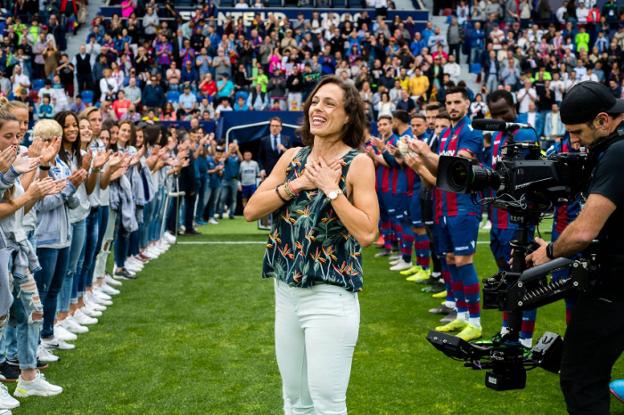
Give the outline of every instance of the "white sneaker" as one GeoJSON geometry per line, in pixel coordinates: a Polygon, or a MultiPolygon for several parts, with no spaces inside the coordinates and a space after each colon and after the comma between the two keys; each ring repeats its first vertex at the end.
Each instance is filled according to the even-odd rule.
{"type": "Polygon", "coordinates": [[[21,376],[19,377],[15,391],[13,395],[17,397],[40,396],[44,396],[44,397],[57,395],[63,392],[63,388],[59,386],[51,384],[47,381],[42,373],[37,372],[35,379],[31,381],[24,381],[21,376]]]}
{"type": "Polygon", "coordinates": [[[215,219],[213,218],[210,218],[208,222],[209,224],[216,225],[220,223],[215,219]]]}
{"type": "Polygon", "coordinates": [[[113,278],[109,275],[106,275],[104,281],[105,279],[106,284],[110,285],[108,286],[118,287],[122,285],[123,283],[113,278]]]}
{"type": "Polygon", "coordinates": [[[52,353],[43,346],[43,344],[38,345],[37,354],[37,359],[45,363],[50,363],[57,362],[60,358],[52,353]]]}
{"type": "Polygon", "coordinates": [[[395,261],[400,259],[403,257],[399,254],[393,254],[395,255],[390,255],[388,258],[389,261],[395,261]]]}
{"type": "Polygon", "coordinates": [[[112,300],[112,297],[109,295],[105,293],[100,289],[97,289],[92,292],[93,296],[99,299],[110,301],[112,300]]]}
{"type": "Polygon", "coordinates": [[[108,306],[112,305],[112,301],[104,296],[105,294],[94,291],[92,295],[93,300],[98,304],[102,304],[103,305],[108,306]]]}
{"type": "Polygon", "coordinates": [[[88,327],[82,325],[77,322],[73,316],[71,316],[67,318],[62,322],[64,328],[70,332],[76,334],[83,334],[89,332],[89,331],[88,327]]]}
{"type": "Polygon", "coordinates": [[[74,341],[78,339],[77,335],[71,332],[64,327],[63,328],[62,322],[54,326],[54,336],[58,339],[66,341],[74,341]]]}
{"type": "Polygon", "coordinates": [[[127,261],[126,261],[124,265],[124,269],[130,272],[135,274],[141,272],[143,269],[143,267],[140,267],[131,263],[127,261]]]}
{"type": "Polygon", "coordinates": [[[112,287],[111,287],[105,283],[101,286],[100,291],[111,296],[117,295],[120,294],[120,291],[112,287]]]}
{"type": "Polygon", "coordinates": [[[85,298],[85,305],[86,305],[91,309],[96,311],[100,311],[102,312],[106,310],[107,308],[106,306],[98,303],[94,300],[90,292],[85,298]]]}
{"type": "MultiPolygon", "coordinates": [[[[0,409],[0,415],[8,412],[2,412],[2,411],[16,408],[20,406],[20,402],[11,396],[7,388],[4,384],[0,384],[0,409]]],[[[10,414],[10,410],[8,413],[10,414]]]]}
{"type": "Polygon", "coordinates": [[[63,340],[53,337],[51,338],[41,339],[41,344],[49,351],[57,349],[62,350],[73,350],[76,346],[72,344],[68,343],[63,340]]]}
{"type": "Polygon", "coordinates": [[[74,315],[73,317],[79,324],[84,325],[93,325],[98,323],[98,320],[87,315],[81,310],[78,310],[74,315]]]}
{"type": "Polygon", "coordinates": [[[167,231],[163,234],[163,238],[170,244],[174,244],[176,241],[176,237],[173,235],[168,231],[167,231]]]}
{"type": "Polygon", "coordinates": [[[102,312],[89,307],[90,306],[86,306],[81,309],[83,313],[90,317],[94,318],[101,317],[103,313],[102,312]]]}
{"type": "Polygon", "coordinates": [[[0,409],[0,415],[12,415],[12,411],[8,409],[0,409]]]}
{"type": "Polygon", "coordinates": [[[151,252],[149,248],[143,251],[142,254],[151,260],[156,259],[158,256],[157,252],[156,254],[153,250],[151,252]]]}
{"type": "Polygon", "coordinates": [[[412,262],[405,262],[401,257],[401,260],[399,262],[392,266],[390,268],[391,271],[402,271],[408,269],[412,267],[412,262]]]}

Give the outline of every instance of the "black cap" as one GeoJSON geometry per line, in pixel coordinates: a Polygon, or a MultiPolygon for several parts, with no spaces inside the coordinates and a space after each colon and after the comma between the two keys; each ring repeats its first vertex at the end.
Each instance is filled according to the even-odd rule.
{"type": "Polygon", "coordinates": [[[597,114],[602,112],[618,114],[624,112],[624,100],[616,99],[609,88],[602,83],[591,81],[584,81],[574,86],[566,95],[562,102],[560,110],[561,119],[564,124],[575,124],[584,123],[593,120],[597,114]]]}

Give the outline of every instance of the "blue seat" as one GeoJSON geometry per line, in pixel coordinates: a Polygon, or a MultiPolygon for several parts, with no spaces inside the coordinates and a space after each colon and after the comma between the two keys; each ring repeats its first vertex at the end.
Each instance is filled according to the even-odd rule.
{"type": "Polygon", "coordinates": [[[238,100],[239,97],[244,97],[242,98],[246,101],[247,99],[249,94],[245,91],[238,91],[235,95],[235,101],[238,100]]]}
{"type": "Polygon", "coordinates": [[[81,94],[81,97],[84,103],[88,105],[92,105],[94,101],[94,92],[90,90],[83,90],[81,94]]]}
{"type": "Polygon", "coordinates": [[[32,82],[32,88],[33,90],[38,91],[45,86],[45,82],[44,79],[34,79],[32,82]]]}
{"type": "Polygon", "coordinates": [[[481,64],[477,63],[472,63],[474,64],[470,64],[469,71],[473,74],[480,74],[482,70],[481,64]]]}
{"type": "Polygon", "coordinates": [[[179,92],[174,90],[171,90],[167,92],[166,97],[167,101],[170,102],[178,104],[180,94],[179,92]]]}

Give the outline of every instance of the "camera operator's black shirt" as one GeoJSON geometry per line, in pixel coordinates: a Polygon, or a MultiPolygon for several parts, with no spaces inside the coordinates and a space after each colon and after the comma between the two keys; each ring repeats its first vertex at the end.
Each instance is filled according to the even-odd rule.
{"type": "Polygon", "coordinates": [[[598,154],[598,161],[592,175],[588,190],[588,194],[598,194],[604,196],[616,205],[616,209],[611,215],[601,230],[598,238],[600,242],[600,249],[603,254],[624,256],[624,181],[622,169],[624,161],[624,140],[620,140],[610,145],[603,152],[598,154]]]}

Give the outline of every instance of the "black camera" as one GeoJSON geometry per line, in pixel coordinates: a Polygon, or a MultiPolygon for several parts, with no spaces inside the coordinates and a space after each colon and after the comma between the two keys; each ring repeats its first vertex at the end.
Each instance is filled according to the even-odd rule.
{"type": "Polygon", "coordinates": [[[513,142],[505,146],[502,150],[503,155],[496,165],[496,169],[489,169],[463,157],[441,156],[439,160],[437,186],[443,190],[456,193],[476,193],[488,189],[496,190],[496,197],[484,199],[484,203],[509,211],[512,216],[520,216],[530,214],[539,215],[552,209],[554,203],[565,203],[575,198],[584,188],[589,177],[587,165],[587,154],[582,152],[557,154],[547,158],[543,157],[538,143],[517,143],[513,142]]]}
{"type": "Polygon", "coordinates": [[[527,369],[541,367],[554,373],[558,372],[563,339],[554,333],[546,333],[531,350],[521,345],[518,338],[521,322],[521,312],[539,307],[563,298],[572,291],[586,289],[595,261],[591,259],[572,260],[561,258],[525,271],[525,255],[537,247],[530,241],[534,226],[545,213],[551,212],[556,204],[567,203],[575,200],[587,186],[592,167],[585,152],[562,153],[547,157],[543,156],[538,143],[514,142],[511,136],[492,170],[470,160],[460,157],[441,156],[438,165],[437,187],[448,192],[472,194],[475,202],[484,205],[491,205],[509,212],[511,221],[518,224],[518,232],[511,244],[513,251],[512,268],[482,280],[484,308],[498,309],[509,313],[509,332],[503,335],[497,335],[489,342],[477,344],[468,343],[452,335],[431,331],[427,338],[432,345],[449,357],[464,361],[464,365],[473,369],[487,369],[485,383],[487,387],[500,391],[525,388],[527,369]],[[571,270],[569,278],[557,280],[551,279],[551,272],[567,267],[571,270]],[[493,191],[494,196],[487,196],[487,190],[493,191]]]}

